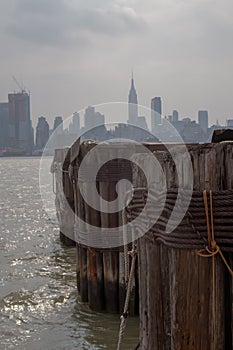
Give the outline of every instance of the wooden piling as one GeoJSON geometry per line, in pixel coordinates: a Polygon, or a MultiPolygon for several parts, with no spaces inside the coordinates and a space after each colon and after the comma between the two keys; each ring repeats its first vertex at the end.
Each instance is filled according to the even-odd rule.
{"type": "MultiPolygon", "coordinates": [[[[104,251],[103,254],[104,281],[104,285],[105,307],[106,311],[111,312],[118,312],[119,308],[118,299],[118,292],[119,270],[118,271],[119,263],[119,253],[114,251],[104,251]]],[[[99,184],[99,189],[100,195],[103,199],[108,200],[114,199],[112,194],[115,194],[115,190],[114,183],[104,182],[100,181],[99,184]]],[[[116,227],[117,224],[116,219],[116,215],[112,214],[105,213],[104,211],[101,211],[101,226],[107,228],[116,227]]]]}
{"type": "MultiPolygon", "coordinates": [[[[124,262],[122,258],[122,248],[108,249],[97,249],[93,247],[86,247],[77,243],[77,283],[82,301],[87,302],[93,310],[99,311],[104,310],[110,312],[118,312],[122,310],[124,302],[126,290],[124,271],[124,262]]],[[[119,227],[122,213],[116,210],[116,213],[107,213],[102,210],[100,212],[90,207],[83,199],[77,184],[78,168],[86,154],[94,147],[96,146],[96,142],[84,142],[79,147],[79,152],[76,152],[76,156],[72,160],[72,167],[76,167],[74,183],[75,181],[76,185],[74,189],[76,201],[76,214],[85,221],[80,228],[80,232],[85,232],[85,223],[98,227],[110,228],[119,227]]],[[[96,183],[97,188],[101,197],[110,202],[116,198],[116,185],[118,180],[117,176],[121,176],[122,162],[118,165],[117,152],[117,148],[112,145],[102,144],[103,151],[110,157],[115,153],[116,159],[110,162],[102,169],[100,169],[96,183]],[[113,175],[116,170],[116,176],[113,175]]],[[[138,294],[134,286],[134,291],[131,306],[131,315],[138,313],[138,294]]],[[[80,184],[84,192],[89,190],[88,181],[82,175],[82,180],[80,184]]],[[[131,180],[131,168],[128,166],[124,173],[131,180]]],[[[98,157],[97,164],[101,162],[103,152],[98,152],[98,157]]],[[[99,200],[93,197],[92,202],[99,200]]]]}
{"type": "MultiPolygon", "coordinates": [[[[131,314],[137,313],[138,303],[138,287],[140,298],[139,306],[140,320],[140,344],[142,350],[173,350],[182,349],[194,350],[199,349],[212,350],[233,349],[233,289],[232,278],[219,255],[212,258],[203,258],[197,255],[197,249],[186,247],[189,235],[196,242],[200,237],[193,237],[193,231],[198,236],[197,230],[201,229],[200,235],[206,235],[204,208],[202,214],[191,231],[190,217],[186,214],[184,220],[169,237],[169,242],[157,239],[165,227],[156,225],[138,242],[138,264],[136,268],[134,286],[130,309],[131,314]],[[176,239],[185,241],[182,248],[176,246],[176,239]]],[[[99,249],[87,247],[77,243],[77,284],[81,300],[88,303],[93,310],[113,312],[121,312],[125,294],[125,280],[124,255],[122,249],[99,249]]],[[[59,150],[55,155],[55,164],[57,168],[55,172],[57,197],[56,202],[60,227],[67,224],[83,233],[86,223],[99,227],[111,228],[120,226],[122,221],[121,212],[110,214],[90,208],[82,197],[77,182],[77,170],[83,158],[96,144],[95,142],[85,142],[67,164],[65,169],[61,170],[61,165],[64,160],[64,151],[59,150]],[[73,217],[70,221],[62,209],[64,201],[60,194],[62,185],[64,187],[67,199],[83,222],[76,227],[73,217]],[[73,184],[67,171],[70,166],[76,168],[73,184]]],[[[203,205],[202,190],[221,191],[223,200],[225,191],[233,189],[233,143],[222,143],[221,144],[187,145],[194,172],[194,200],[203,205]]],[[[189,184],[190,167],[179,146],[175,146],[174,154],[180,161],[177,170],[169,153],[162,144],[145,144],[158,159],[165,175],[168,194],[176,191],[179,186],[186,189],[189,184]],[[179,184],[177,174],[182,176],[179,184]]],[[[104,169],[97,179],[97,188],[101,197],[109,201],[114,200],[117,179],[110,176],[104,169]]],[[[226,227],[228,233],[226,238],[220,236],[228,250],[223,252],[227,262],[233,267],[232,219],[230,214],[226,216],[218,214],[216,225],[223,220],[222,236],[226,227]]],[[[134,188],[147,187],[145,178],[136,166],[132,166],[134,188]]],[[[136,147],[134,158],[144,164],[143,169],[147,169],[149,158],[136,147]]],[[[113,144],[102,144],[103,151],[114,155],[113,144]]],[[[84,179],[80,185],[88,192],[88,182],[84,179]]],[[[120,172],[128,173],[119,161],[120,172]]],[[[168,219],[169,215],[165,213],[163,218],[168,219]]],[[[128,172],[129,180],[132,173],[128,172]]],[[[162,176],[159,172],[155,177],[162,176]]]]}
{"type": "Polygon", "coordinates": [[[75,244],[73,237],[74,223],[74,215],[71,214],[74,210],[74,195],[72,185],[69,174],[70,154],[68,148],[54,150],[55,154],[51,170],[53,174],[54,180],[54,188],[56,195],[56,200],[57,215],[59,223],[60,229],[60,239],[63,244],[67,246],[74,246],[75,244]],[[70,206],[71,212],[69,209],[70,206]]]}
{"type": "MultiPolygon", "coordinates": [[[[138,243],[139,260],[140,310],[140,329],[141,349],[148,350],[204,349],[206,350],[227,349],[232,347],[232,278],[219,255],[212,258],[203,258],[197,255],[196,249],[179,249],[167,246],[161,243],[157,243],[148,232],[138,243]]],[[[206,145],[194,145],[188,146],[194,171],[194,191],[212,190],[216,191],[232,189],[233,183],[233,169],[232,144],[206,145]]],[[[178,184],[173,162],[169,157],[168,152],[164,150],[158,154],[161,164],[166,176],[168,191],[178,188],[178,184]]],[[[179,146],[177,146],[176,154],[180,161],[181,176],[182,180],[179,186],[184,188],[187,181],[188,164],[179,152],[179,146]]],[[[134,180],[135,184],[140,187],[147,186],[138,177],[135,169],[134,180]]],[[[147,157],[143,155],[134,155],[144,163],[144,169],[147,169],[147,157]]],[[[227,259],[232,259],[233,253],[224,253],[227,259]]]]}
{"type": "MultiPolygon", "coordinates": [[[[104,310],[105,306],[104,294],[103,265],[103,254],[99,251],[95,250],[91,248],[87,248],[87,269],[88,291],[88,301],[90,306],[93,310],[100,311],[104,310]]],[[[85,208],[86,216],[85,221],[89,224],[95,227],[100,227],[100,215],[98,211],[85,204],[85,208]]],[[[83,183],[86,192],[88,191],[89,183],[83,183]]],[[[99,200],[93,196],[92,201],[93,204],[99,200]]]]}
{"type": "Polygon", "coordinates": [[[87,249],[83,247],[79,247],[79,263],[80,269],[79,267],[80,275],[80,295],[81,299],[83,302],[87,302],[89,301],[88,296],[88,276],[87,257],[87,249]]]}

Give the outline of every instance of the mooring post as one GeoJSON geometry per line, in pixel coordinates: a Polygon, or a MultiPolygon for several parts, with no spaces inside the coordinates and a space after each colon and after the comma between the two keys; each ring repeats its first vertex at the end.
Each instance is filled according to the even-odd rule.
{"type": "Polygon", "coordinates": [[[67,246],[75,246],[74,237],[74,217],[73,213],[74,207],[74,195],[72,185],[70,178],[68,169],[70,162],[69,151],[68,147],[63,149],[56,149],[53,161],[51,168],[53,179],[53,189],[56,196],[55,200],[60,230],[60,238],[61,242],[67,246]],[[71,210],[68,210],[70,206],[71,210]]]}
{"type": "MultiPolygon", "coordinates": [[[[144,237],[139,240],[139,259],[140,329],[141,349],[148,350],[204,349],[208,350],[232,348],[232,278],[219,254],[213,257],[205,258],[198,256],[196,248],[185,248],[188,243],[192,246],[186,235],[192,237],[194,247],[198,239],[198,229],[202,229],[201,235],[207,235],[206,231],[205,214],[202,195],[202,190],[222,191],[220,201],[224,199],[224,190],[233,189],[233,144],[214,144],[188,146],[194,173],[194,196],[192,200],[192,213],[203,208],[203,212],[191,225],[187,214],[183,222],[175,231],[175,236],[165,236],[163,230],[163,223],[154,227],[144,237]],[[196,230],[194,234],[192,230],[196,230]]],[[[184,190],[190,169],[178,145],[175,156],[179,157],[181,176],[181,183],[177,182],[177,174],[174,170],[174,162],[171,158],[168,151],[156,152],[165,175],[167,184],[167,191],[177,191],[180,185],[184,190]]],[[[219,213],[215,223],[221,227],[221,221],[226,230],[222,233],[216,228],[216,237],[223,241],[225,249],[230,252],[223,252],[227,260],[232,259],[233,241],[232,231],[233,221],[222,214],[222,220],[219,211],[224,211],[221,207],[214,213],[219,213]]],[[[138,176],[136,168],[134,168],[134,185],[146,188],[146,184],[138,176]]],[[[148,160],[146,155],[135,155],[136,159],[144,163],[144,170],[148,168],[148,160]]],[[[205,245],[203,240],[201,247],[205,245]]]]}

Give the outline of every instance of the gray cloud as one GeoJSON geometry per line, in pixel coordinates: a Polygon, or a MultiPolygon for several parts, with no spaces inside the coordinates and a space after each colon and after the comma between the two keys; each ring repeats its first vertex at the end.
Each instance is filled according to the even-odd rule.
{"type": "Polygon", "coordinates": [[[231,16],[233,9],[233,3],[227,0],[223,0],[220,7],[218,1],[200,0],[190,1],[174,0],[164,0],[164,2],[160,1],[155,1],[151,6],[151,12],[147,11],[146,16],[149,23],[150,40],[151,40],[153,31],[153,46],[148,44],[144,46],[149,58],[156,56],[157,60],[169,61],[174,63],[179,60],[183,62],[200,62],[209,61],[210,63],[224,59],[232,59],[233,51],[233,47],[231,44],[233,33],[233,22],[231,16]]]}
{"type": "Polygon", "coordinates": [[[130,71],[134,67],[137,91],[140,103],[149,105],[152,95],[162,95],[164,102],[165,113],[169,114],[172,108],[177,108],[182,114],[194,116],[198,108],[209,109],[213,121],[217,119],[225,121],[224,116],[230,117],[233,109],[231,92],[233,88],[232,64],[233,54],[233,23],[232,19],[233,7],[232,0],[136,0],[0,0],[0,43],[1,47],[0,60],[0,78],[3,83],[0,86],[0,98],[5,98],[9,90],[16,88],[13,84],[9,87],[8,82],[13,74],[22,79],[32,92],[33,115],[47,114],[52,116],[54,112],[61,114],[71,113],[72,110],[89,104],[112,100],[125,100],[127,96],[130,71]]]}
{"type": "Polygon", "coordinates": [[[15,0],[14,3],[15,12],[18,13],[39,14],[46,15],[51,15],[55,13],[61,13],[66,9],[66,5],[64,1],[62,0],[41,0],[37,1],[25,0],[15,0]]]}
{"type": "Polygon", "coordinates": [[[12,12],[10,21],[6,26],[7,33],[12,36],[22,40],[28,41],[34,44],[54,45],[74,43],[78,41],[84,43],[88,34],[97,35],[114,36],[134,34],[141,31],[146,27],[146,23],[142,16],[139,15],[131,8],[117,4],[99,7],[94,6],[89,8],[85,6],[83,2],[73,4],[69,2],[61,0],[42,0],[38,1],[24,0],[15,0],[15,5],[12,12]]]}

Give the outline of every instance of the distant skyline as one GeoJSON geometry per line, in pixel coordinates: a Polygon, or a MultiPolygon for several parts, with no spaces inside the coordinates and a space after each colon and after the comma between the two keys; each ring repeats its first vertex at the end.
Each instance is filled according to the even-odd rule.
{"type": "Polygon", "coordinates": [[[217,118],[221,124],[225,124],[226,120],[233,117],[233,74],[232,70],[233,52],[232,42],[233,28],[232,16],[233,10],[233,2],[229,0],[218,1],[214,0],[147,0],[143,1],[133,0],[96,1],[92,0],[14,0],[8,1],[0,0],[0,45],[1,49],[0,60],[0,102],[7,101],[7,93],[19,90],[12,78],[14,75],[31,93],[31,109],[34,126],[39,116],[44,115],[51,125],[55,115],[61,115],[65,118],[89,105],[118,101],[127,102],[131,73],[133,68],[139,104],[150,108],[151,97],[161,96],[163,103],[163,113],[167,115],[174,109],[179,111],[180,116],[189,116],[196,120],[198,110],[209,110],[209,124],[214,124],[217,118]]]}

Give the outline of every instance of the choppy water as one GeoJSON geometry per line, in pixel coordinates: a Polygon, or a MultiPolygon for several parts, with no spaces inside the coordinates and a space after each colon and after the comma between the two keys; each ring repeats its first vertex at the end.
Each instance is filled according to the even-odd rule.
{"type": "MultiPolygon", "coordinates": [[[[96,314],[90,311],[86,305],[82,304],[79,300],[76,288],[75,263],[75,249],[65,247],[60,244],[58,228],[53,225],[42,208],[38,182],[40,158],[0,158],[0,297],[0,349],[21,349],[25,350],[58,349],[115,349],[118,335],[119,315],[96,314]]],[[[134,349],[138,341],[138,320],[129,317],[123,349],[134,349]]]]}

